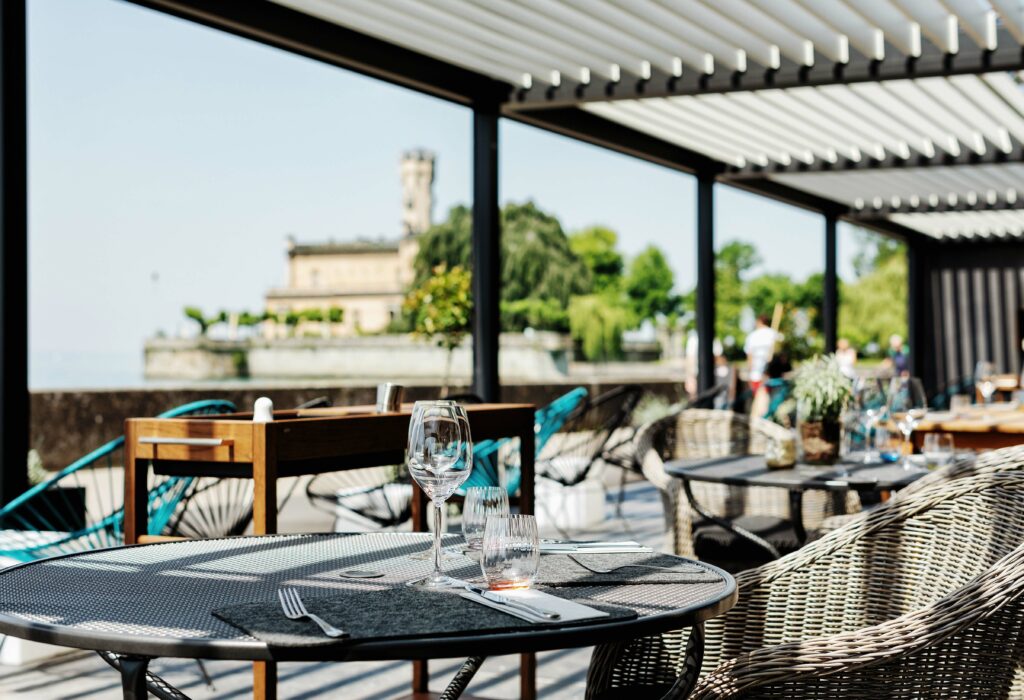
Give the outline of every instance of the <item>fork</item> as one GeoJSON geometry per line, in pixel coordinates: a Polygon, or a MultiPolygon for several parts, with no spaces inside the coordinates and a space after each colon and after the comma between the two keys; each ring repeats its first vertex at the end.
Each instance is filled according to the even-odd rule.
{"type": "Polygon", "coordinates": [[[626,564],[617,566],[610,568],[598,568],[585,563],[573,555],[569,554],[568,556],[571,560],[592,573],[603,574],[608,574],[623,568],[640,568],[679,573],[703,573],[704,571],[701,567],[687,564],[691,570],[682,569],[676,565],[671,567],[641,564],[626,564]]]}
{"type": "Polygon", "coordinates": [[[278,594],[284,614],[289,619],[296,620],[305,618],[315,622],[328,637],[335,638],[348,636],[346,632],[335,627],[318,616],[308,612],[296,588],[282,587],[278,589],[278,594]]]}

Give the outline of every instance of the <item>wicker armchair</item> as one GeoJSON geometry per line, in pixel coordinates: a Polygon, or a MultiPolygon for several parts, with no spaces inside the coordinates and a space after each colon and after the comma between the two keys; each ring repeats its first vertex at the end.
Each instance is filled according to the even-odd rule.
{"type": "MultiPolygon", "coordinates": [[[[885,505],[789,556],[736,576],[740,602],[726,614],[705,624],[704,674],[688,697],[692,662],[683,652],[686,631],[596,649],[586,695],[593,700],[616,697],[699,698],[1021,698],[1020,669],[1024,650],[1024,472],[988,473],[936,485],[885,505]]],[[[1003,459],[1024,466],[1024,446],[1000,451],[1003,459]]]]}
{"type": "MultiPolygon", "coordinates": [[[[928,473],[892,495],[892,500],[898,500],[912,496],[935,485],[970,476],[1008,471],[1020,470],[1021,465],[1013,460],[1007,460],[1003,451],[998,450],[984,453],[978,456],[960,457],[948,466],[928,473]]],[[[824,519],[816,530],[815,536],[820,537],[848,524],[864,514],[858,513],[832,515],[824,519]]]]}
{"type": "MultiPolygon", "coordinates": [[[[644,476],[661,491],[666,521],[666,529],[672,534],[672,551],[681,556],[694,557],[694,523],[699,521],[682,492],[679,480],[665,473],[664,459],[716,457],[749,454],[763,454],[771,441],[791,440],[789,431],[765,419],[721,410],[686,408],[646,425],[638,431],[636,449],[644,476]]],[[[745,516],[760,516],[765,528],[774,527],[770,521],[789,522],[789,493],[784,489],[765,487],[746,488],[694,482],[692,488],[696,500],[714,516],[735,519],[745,516]]],[[[826,492],[808,491],[801,498],[806,529],[816,529],[825,518],[836,513],[832,496],[826,492]]],[[[859,498],[851,491],[844,504],[844,512],[856,512],[860,507],[859,498]]]]}

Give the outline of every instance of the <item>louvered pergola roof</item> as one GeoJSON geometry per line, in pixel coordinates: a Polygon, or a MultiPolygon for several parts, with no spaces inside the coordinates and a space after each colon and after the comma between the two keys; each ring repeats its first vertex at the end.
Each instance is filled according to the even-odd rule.
{"type": "Polygon", "coordinates": [[[571,133],[581,111],[707,159],[693,169],[715,168],[717,179],[806,205],[836,207],[842,217],[889,230],[900,227],[937,238],[1022,236],[1021,193],[1024,183],[1024,96],[1019,85],[1024,37],[1024,0],[371,0],[273,0],[278,4],[501,82],[508,90],[502,109],[506,115],[571,133]]]}

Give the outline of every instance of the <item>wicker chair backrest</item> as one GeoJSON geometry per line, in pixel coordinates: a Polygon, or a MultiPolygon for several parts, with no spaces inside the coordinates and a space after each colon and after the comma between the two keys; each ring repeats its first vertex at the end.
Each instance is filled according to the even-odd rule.
{"type": "Polygon", "coordinates": [[[764,419],[724,410],[692,408],[680,411],[674,425],[666,436],[666,445],[669,455],[674,458],[708,458],[750,454],[762,454],[766,451],[769,439],[788,439],[789,432],[780,426],[764,419]]]}
{"type": "MultiPolygon", "coordinates": [[[[729,624],[729,614],[708,623],[709,640],[705,669],[754,647],[794,642],[861,629],[922,608],[961,588],[1016,550],[1024,540],[1024,472],[1005,472],[979,475],[937,485],[910,498],[891,501],[865,517],[780,560],[738,575],[737,582],[747,622],[742,631],[729,624]],[[772,585],[783,578],[785,586],[772,585]],[[751,627],[750,620],[764,622],[751,627]]],[[[1017,460],[1024,458],[1024,448],[1005,457],[1017,460]]]]}

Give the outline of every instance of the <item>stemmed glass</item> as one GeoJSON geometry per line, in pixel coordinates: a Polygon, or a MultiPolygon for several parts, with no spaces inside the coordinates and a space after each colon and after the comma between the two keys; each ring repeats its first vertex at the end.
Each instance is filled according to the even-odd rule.
{"type": "Polygon", "coordinates": [[[862,377],[857,378],[854,385],[854,394],[857,407],[860,413],[861,422],[864,432],[864,452],[863,463],[870,463],[878,460],[879,456],[875,452],[873,443],[871,439],[872,433],[886,408],[887,399],[883,382],[877,377],[862,377]]]}
{"type": "Polygon", "coordinates": [[[889,397],[889,416],[894,420],[904,439],[902,465],[904,469],[916,471],[920,469],[909,459],[912,452],[910,440],[913,431],[926,414],[927,410],[927,401],[920,378],[910,377],[896,377],[891,381],[889,397]]]}
{"type": "Polygon", "coordinates": [[[433,551],[434,570],[430,576],[410,583],[410,585],[426,587],[442,587],[452,585],[454,581],[441,570],[442,551],[441,547],[444,505],[446,500],[469,478],[473,463],[471,438],[469,424],[464,408],[451,401],[420,401],[415,403],[410,421],[407,458],[410,474],[432,503],[434,514],[433,551]]]}
{"type": "Polygon", "coordinates": [[[986,361],[979,361],[976,365],[974,378],[977,391],[982,395],[984,404],[990,404],[996,389],[996,369],[993,363],[986,361]]]}

